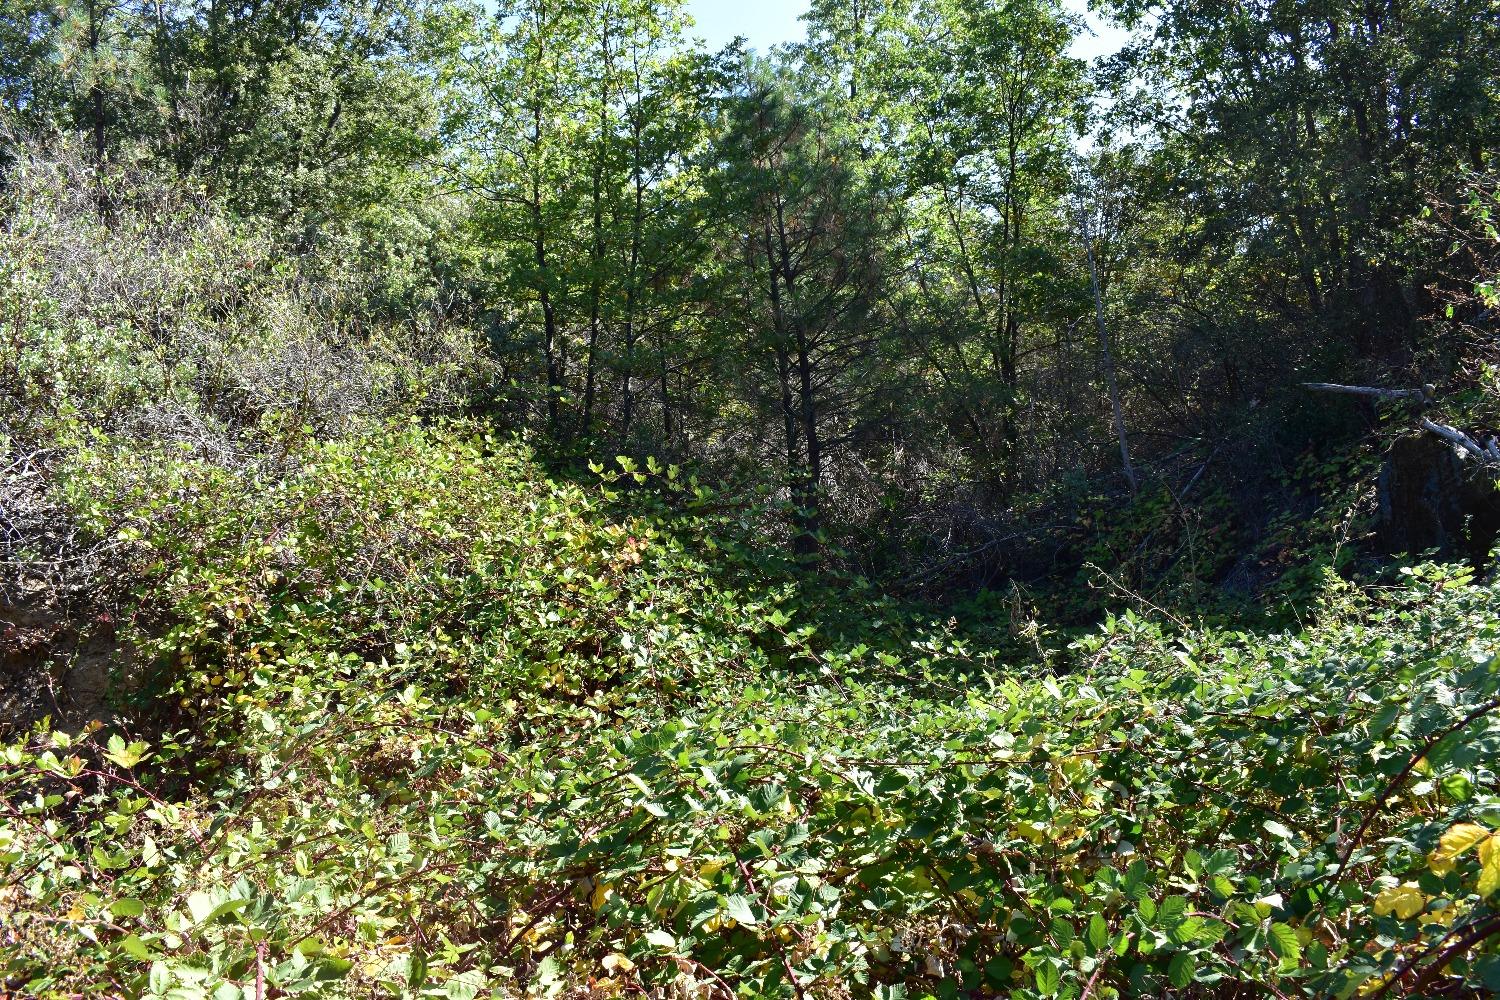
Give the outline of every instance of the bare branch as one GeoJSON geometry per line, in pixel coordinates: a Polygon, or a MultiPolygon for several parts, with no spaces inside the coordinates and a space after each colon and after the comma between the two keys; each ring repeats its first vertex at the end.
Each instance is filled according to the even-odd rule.
{"type": "Polygon", "coordinates": [[[1483,461],[1489,461],[1494,460],[1492,454],[1480,445],[1470,436],[1448,425],[1437,423],[1426,417],[1421,417],[1419,423],[1424,429],[1458,446],[1483,461]]]}
{"type": "Polygon", "coordinates": [[[1334,383],[1304,382],[1301,387],[1314,391],[1363,396],[1387,400],[1415,399],[1421,402],[1431,402],[1431,395],[1428,389],[1403,390],[1339,384],[1334,383]]]}

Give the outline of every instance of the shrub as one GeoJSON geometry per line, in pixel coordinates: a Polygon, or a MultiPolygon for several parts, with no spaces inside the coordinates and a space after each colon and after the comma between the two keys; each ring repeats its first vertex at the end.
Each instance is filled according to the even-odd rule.
{"type": "Polygon", "coordinates": [[[198,459],[97,449],[67,467],[69,503],[86,525],[123,534],[141,597],[133,627],[155,668],[140,698],[170,711],[77,738],[45,730],[0,752],[8,947],[1,967],[15,990],[52,997],[104,982],[129,995],[502,995],[684,990],[706,996],[965,995],[1429,995],[1495,980],[1500,807],[1493,764],[1500,741],[1494,589],[1437,567],[1419,567],[1388,590],[1329,583],[1317,623],[1298,634],[1258,635],[1169,627],[1127,613],[1076,643],[1071,673],[1001,666],[954,629],[857,593],[819,591],[756,563],[712,498],[687,488],[686,515],[624,514],[650,507],[621,482],[571,486],[545,476],[524,449],[465,429],[396,426],[301,451],[295,473],[272,480],[198,459]]]}

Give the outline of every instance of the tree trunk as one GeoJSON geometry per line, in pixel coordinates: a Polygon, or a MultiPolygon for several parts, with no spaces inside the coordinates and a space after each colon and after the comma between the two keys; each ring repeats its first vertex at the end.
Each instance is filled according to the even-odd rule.
{"type": "Polygon", "coordinates": [[[1080,223],[1088,262],[1100,344],[1100,355],[1111,403],[1115,433],[1118,439],[1123,472],[1132,496],[1136,494],[1138,485],[1130,454],[1127,430],[1110,340],[1092,241],[1085,211],[1080,208],[1080,223]]]}
{"type": "Polygon", "coordinates": [[[599,94],[598,142],[592,176],[592,240],[590,256],[590,322],[586,351],[582,430],[586,436],[593,431],[597,357],[601,335],[603,284],[604,243],[603,220],[603,183],[609,138],[608,115],[609,87],[609,38],[606,12],[601,44],[603,66],[599,94]]]}
{"type": "Polygon", "coordinates": [[[100,0],[90,0],[88,7],[88,45],[90,56],[92,78],[90,88],[91,123],[94,154],[96,168],[102,170],[106,157],[106,141],[105,98],[103,86],[99,78],[100,70],[100,50],[102,34],[102,14],[99,8],[100,0]]]}
{"type": "Polygon", "coordinates": [[[775,202],[775,221],[780,277],[786,294],[779,310],[787,316],[785,327],[789,329],[796,351],[797,396],[795,414],[802,445],[800,467],[793,469],[793,490],[798,531],[794,545],[797,555],[812,556],[818,551],[817,534],[820,524],[821,447],[818,428],[818,411],[814,383],[812,348],[802,316],[797,313],[794,300],[789,311],[784,300],[794,299],[796,276],[792,260],[783,204],[778,195],[775,202]]]}
{"type": "MultiPolygon", "coordinates": [[[[548,262],[544,224],[542,212],[540,179],[536,172],[540,170],[540,165],[534,167],[530,209],[532,217],[534,252],[534,261],[538,271],[536,286],[544,323],[544,355],[547,381],[546,392],[546,406],[549,429],[556,434],[559,428],[559,413],[558,396],[561,385],[561,373],[557,353],[557,325],[554,305],[551,297],[547,270],[548,262]]],[[[536,128],[540,131],[540,108],[536,113],[536,128]]]]}
{"type": "Polygon", "coordinates": [[[625,375],[622,404],[622,436],[628,436],[633,418],[636,339],[636,316],[638,305],[639,268],[644,226],[644,187],[641,112],[642,88],[638,53],[633,53],[635,85],[635,106],[631,112],[632,169],[633,202],[632,209],[629,260],[626,281],[626,298],[623,330],[625,375]]]}

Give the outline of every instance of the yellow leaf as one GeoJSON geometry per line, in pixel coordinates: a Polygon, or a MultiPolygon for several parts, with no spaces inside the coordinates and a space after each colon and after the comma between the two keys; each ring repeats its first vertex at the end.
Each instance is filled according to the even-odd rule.
{"type": "Polygon", "coordinates": [[[1468,850],[1490,836],[1490,831],[1484,827],[1469,823],[1461,823],[1452,827],[1440,837],[1438,848],[1429,857],[1430,864],[1449,863],[1468,850]]]}
{"type": "Polygon", "coordinates": [[[1487,898],[1500,890],[1500,834],[1490,836],[1483,842],[1480,849],[1482,866],[1477,885],[1477,890],[1481,898],[1487,898]]]}
{"type": "Polygon", "coordinates": [[[601,963],[605,969],[610,971],[629,972],[635,968],[634,963],[627,957],[618,953],[612,953],[604,958],[601,963]]]}
{"type": "Polygon", "coordinates": [[[1374,903],[1374,911],[1377,916],[1383,916],[1393,913],[1400,919],[1409,919],[1421,912],[1425,908],[1426,898],[1413,883],[1406,883],[1402,885],[1385,889],[1376,896],[1374,903]]]}
{"type": "Polygon", "coordinates": [[[613,887],[608,883],[600,882],[593,891],[591,899],[592,905],[595,911],[602,909],[605,904],[613,894],[613,887]]]}
{"type": "Polygon", "coordinates": [[[1016,834],[1034,844],[1041,844],[1045,839],[1045,831],[1039,826],[1025,821],[1016,824],[1016,834]]]}

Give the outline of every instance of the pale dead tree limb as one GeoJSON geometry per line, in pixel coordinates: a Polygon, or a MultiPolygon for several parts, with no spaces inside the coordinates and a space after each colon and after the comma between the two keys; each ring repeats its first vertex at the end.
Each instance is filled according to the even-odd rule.
{"type": "Polygon", "coordinates": [[[1429,387],[1413,390],[1402,390],[1373,387],[1316,382],[1303,382],[1301,387],[1314,391],[1362,396],[1388,400],[1413,399],[1424,402],[1431,402],[1433,390],[1429,387]]]}
{"type": "Polygon", "coordinates": [[[1189,493],[1194,487],[1217,455],[1217,450],[1208,456],[1174,498],[1179,505],[1184,501],[1189,493]]]}
{"type": "Polygon", "coordinates": [[[1451,426],[1435,422],[1423,416],[1419,421],[1423,429],[1458,446],[1483,461],[1500,463],[1500,445],[1493,436],[1486,446],[1482,446],[1467,434],[1451,426]]]}

